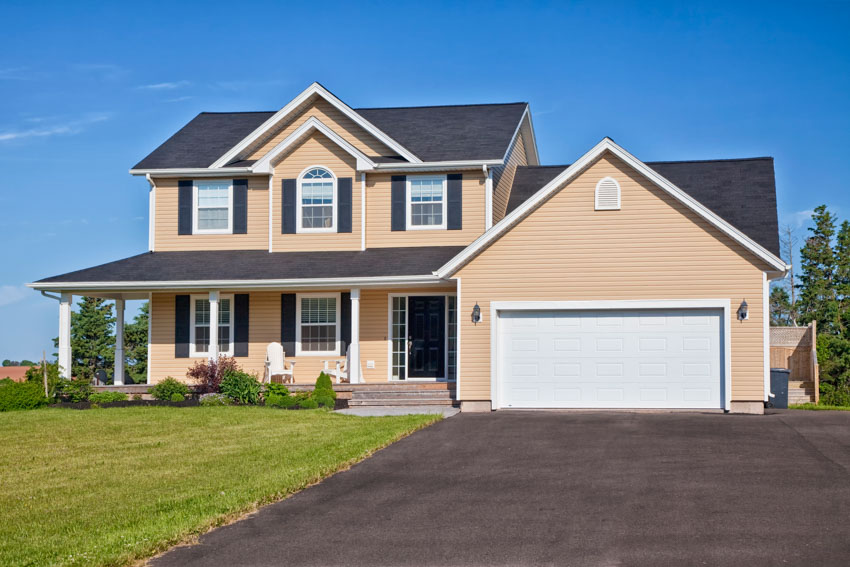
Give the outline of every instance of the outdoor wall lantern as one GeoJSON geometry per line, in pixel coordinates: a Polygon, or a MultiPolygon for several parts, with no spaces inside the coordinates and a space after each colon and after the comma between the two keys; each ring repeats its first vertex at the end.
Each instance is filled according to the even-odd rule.
{"type": "Polygon", "coordinates": [[[745,299],[744,299],[739,307],[737,311],[737,317],[739,321],[748,320],[748,305],[745,299]]]}
{"type": "Polygon", "coordinates": [[[481,310],[478,304],[476,303],[472,311],[472,316],[471,318],[473,323],[476,324],[480,322],[481,320],[481,310]]]}

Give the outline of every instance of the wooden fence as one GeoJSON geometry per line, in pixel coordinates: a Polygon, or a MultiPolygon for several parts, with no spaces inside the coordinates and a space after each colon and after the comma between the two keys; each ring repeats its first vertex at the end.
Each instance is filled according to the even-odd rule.
{"type": "Polygon", "coordinates": [[[814,322],[806,327],[770,327],[770,367],[790,370],[789,382],[810,383],[811,387],[806,383],[806,389],[811,388],[814,403],[819,400],[819,387],[816,345],[816,323],[814,322]]]}

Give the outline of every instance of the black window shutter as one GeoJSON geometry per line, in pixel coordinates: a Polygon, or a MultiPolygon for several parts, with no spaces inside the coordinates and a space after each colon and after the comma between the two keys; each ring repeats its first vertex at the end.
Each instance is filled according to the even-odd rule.
{"type": "Polygon", "coordinates": [[[462,230],[462,174],[447,174],[447,230],[462,230]]]}
{"type": "Polygon", "coordinates": [[[188,358],[190,351],[190,295],[175,295],[175,358],[188,358]]]}
{"type": "Polygon", "coordinates": [[[292,234],[296,233],[296,179],[282,179],[282,234],[292,234]]]}
{"type": "Polygon", "coordinates": [[[234,297],[234,314],[234,356],[239,357],[247,357],[249,354],[249,294],[236,294],[234,297]]]}
{"type": "Polygon", "coordinates": [[[233,234],[247,234],[247,209],[248,179],[234,179],[233,184],[233,234]]]}
{"type": "Polygon", "coordinates": [[[339,178],[338,183],[337,228],[337,232],[342,233],[352,233],[352,178],[339,178]]]}
{"type": "Polygon", "coordinates": [[[178,180],[178,235],[191,235],[193,223],[193,184],[192,180],[178,180]]]}
{"type": "Polygon", "coordinates": [[[290,356],[295,356],[296,328],[296,294],[292,293],[281,294],[281,342],[284,352],[290,356]]]}
{"type": "Polygon", "coordinates": [[[394,175],[391,179],[391,231],[402,231],[406,230],[406,176],[402,175],[394,175]]]}
{"type": "Polygon", "coordinates": [[[347,292],[341,294],[341,299],[340,322],[341,327],[340,332],[341,341],[340,348],[340,355],[345,355],[347,347],[351,340],[351,294],[347,292]]]}

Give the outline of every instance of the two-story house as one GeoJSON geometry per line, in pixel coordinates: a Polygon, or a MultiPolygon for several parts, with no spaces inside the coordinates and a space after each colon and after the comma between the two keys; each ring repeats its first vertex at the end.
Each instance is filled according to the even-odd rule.
{"type": "MultiPolygon", "coordinates": [[[[351,384],[424,381],[452,381],[463,409],[518,408],[704,408],[759,412],[768,396],[767,282],[785,274],[788,266],[779,258],[773,161],[769,158],[707,161],[643,163],[607,137],[570,165],[540,166],[531,115],[527,103],[354,109],[315,83],[277,112],[201,113],[129,171],[150,182],[149,252],[36,282],[32,288],[60,294],[59,361],[66,375],[70,364],[70,309],[74,294],[114,298],[121,315],[125,299],[150,300],[149,383],[171,376],[182,380],[194,361],[219,355],[234,356],[245,369],[262,375],[267,344],[279,341],[295,367],[295,382],[313,382],[327,360],[349,352],[351,384]]],[[[123,377],[119,352],[115,381],[123,377]]]]}

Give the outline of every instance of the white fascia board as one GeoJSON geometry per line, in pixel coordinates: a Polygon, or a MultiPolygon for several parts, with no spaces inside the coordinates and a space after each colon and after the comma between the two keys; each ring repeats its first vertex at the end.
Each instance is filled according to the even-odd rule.
{"type": "Polygon", "coordinates": [[[284,152],[303,138],[314,131],[320,132],[356,159],[358,171],[371,170],[376,166],[368,157],[325,125],[318,118],[311,117],[300,126],[253,165],[251,169],[254,173],[263,174],[273,174],[272,160],[284,152]]]}
{"type": "Polygon", "coordinates": [[[530,134],[530,140],[532,147],[534,159],[534,163],[529,163],[529,165],[539,165],[540,163],[537,142],[533,124],[532,115],[530,111],[530,105],[529,108],[527,118],[529,126],[530,134]]]}
{"type": "Polygon", "coordinates": [[[210,166],[212,168],[218,168],[223,166],[237,158],[239,154],[255,142],[264,134],[314,95],[319,95],[364,129],[386,145],[399,153],[409,161],[416,163],[420,162],[419,158],[361,116],[318,83],[315,82],[296,97],[210,166]]]}
{"type": "Polygon", "coordinates": [[[455,170],[479,170],[484,166],[492,167],[502,165],[504,162],[500,159],[492,159],[490,160],[458,161],[424,162],[420,163],[375,163],[375,170],[390,172],[421,172],[455,170]]]}
{"type": "Polygon", "coordinates": [[[491,243],[502,235],[536,208],[563,185],[574,178],[606,151],[610,151],[668,193],[698,214],[722,232],[740,244],[776,270],[783,271],[787,269],[785,262],[767,250],[651,169],[610,139],[606,137],[526,201],[434,273],[443,279],[449,277],[491,243]]]}
{"type": "Polygon", "coordinates": [[[203,290],[208,289],[244,290],[257,289],[291,289],[402,286],[437,285],[452,286],[452,282],[445,281],[433,275],[412,276],[365,277],[353,278],[326,278],[242,280],[155,281],[107,282],[37,282],[25,284],[30,288],[43,291],[56,290],[80,292],[104,290],[129,291],[203,290]]]}
{"type": "Polygon", "coordinates": [[[218,168],[214,169],[208,168],[178,168],[156,169],[130,169],[129,174],[137,176],[164,177],[218,177],[242,174],[252,174],[251,168],[243,167],[237,168],[218,168]]]}
{"type": "Polygon", "coordinates": [[[526,148],[525,150],[527,159],[529,150],[533,150],[534,164],[529,161],[528,165],[539,165],[539,157],[537,153],[537,146],[531,121],[530,107],[526,104],[526,108],[519,122],[503,157],[502,163],[507,163],[510,152],[516,143],[517,137],[521,135],[521,130],[527,119],[529,125],[529,129],[531,134],[531,148],[526,148]]]}

